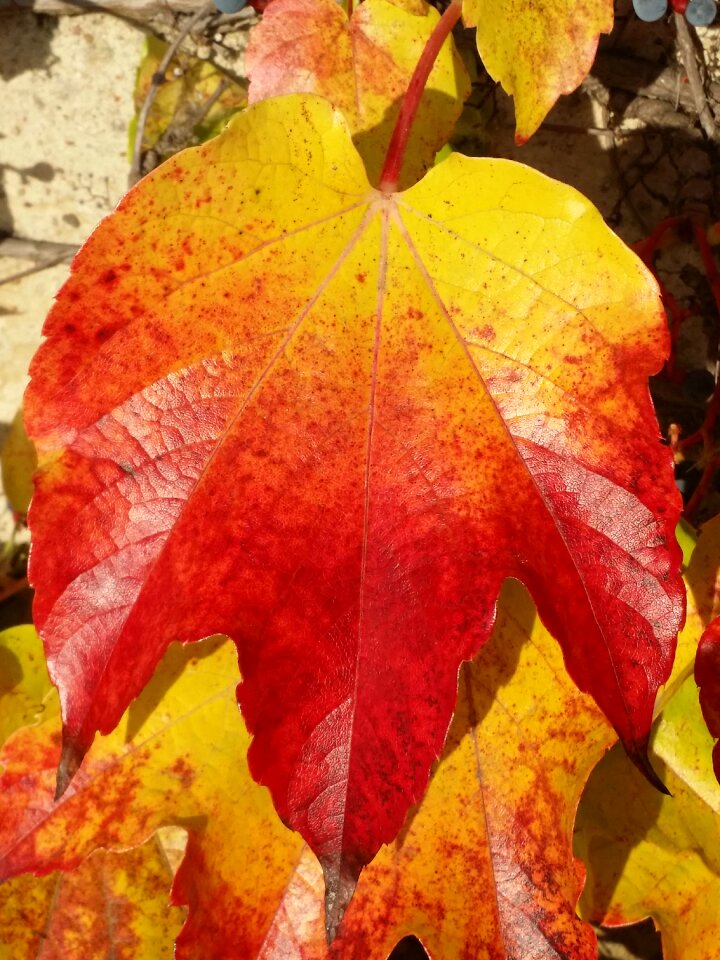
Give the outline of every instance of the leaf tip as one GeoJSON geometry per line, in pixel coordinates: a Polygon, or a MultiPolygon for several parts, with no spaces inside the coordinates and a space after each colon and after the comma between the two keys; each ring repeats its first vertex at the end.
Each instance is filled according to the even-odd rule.
{"type": "Polygon", "coordinates": [[[337,936],[342,920],[356,888],[360,872],[352,870],[347,864],[341,863],[339,867],[334,863],[330,865],[322,864],[325,882],[325,925],[327,944],[331,945],[337,936]]]}
{"type": "Polygon", "coordinates": [[[61,754],[57,769],[56,779],[55,802],[61,799],[65,793],[82,763],[86,750],[81,747],[78,742],[69,736],[64,729],[61,754]]]}
{"type": "Polygon", "coordinates": [[[670,791],[661,779],[653,767],[647,754],[648,742],[647,740],[635,746],[627,746],[627,752],[630,759],[636,767],[649,783],[662,794],[668,796],[672,796],[670,791]]]}

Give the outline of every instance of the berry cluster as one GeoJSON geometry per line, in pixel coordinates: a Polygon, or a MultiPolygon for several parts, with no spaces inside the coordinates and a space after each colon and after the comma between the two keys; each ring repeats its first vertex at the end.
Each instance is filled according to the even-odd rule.
{"type": "MultiPolygon", "coordinates": [[[[689,23],[696,27],[710,26],[715,19],[717,12],[717,0],[674,0],[669,0],[672,7],[680,14],[684,13],[689,23]]],[[[652,22],[661,19],[668,11],[668,0],[633,0],[633,7],[638,17],[645,22],[652,22]]]]}

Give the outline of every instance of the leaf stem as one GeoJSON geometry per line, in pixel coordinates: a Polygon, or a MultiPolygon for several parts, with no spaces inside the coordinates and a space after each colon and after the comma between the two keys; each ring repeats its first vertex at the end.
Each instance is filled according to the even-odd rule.
{"type": "Polygon", "coordinates": [[[405,94],[390,142],[380,180],[379,189],[384,192],[392,192],[396,190],[411,128],[430,73],[445,41],[460,18],[462,7],[462,0],[452,0],[433,30],[418,61],[405,94]]]}

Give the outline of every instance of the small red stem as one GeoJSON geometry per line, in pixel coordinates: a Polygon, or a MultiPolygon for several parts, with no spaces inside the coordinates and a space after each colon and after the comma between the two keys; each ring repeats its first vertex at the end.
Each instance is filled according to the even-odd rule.
{"type": "Polygon", "coordinates": [[[378,188],[385,192],[392,192],[396,190],[411,128],[429,76],[442,46],[460,17],[462,8],[461,0],[453,0],[436,25],[427,42],[414,71],[405,94],[387,152],[378,188]]]}
{"type": "Polygon", "coordinates": [[[352,16],[353,12],[353,0],[347,0],[347,15],[349,20],[352,16]]]}

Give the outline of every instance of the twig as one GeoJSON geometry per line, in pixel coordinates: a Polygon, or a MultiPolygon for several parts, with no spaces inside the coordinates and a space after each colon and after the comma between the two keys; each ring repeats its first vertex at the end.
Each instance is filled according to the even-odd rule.
{"type": "Polygon", "coordinates": [[[76,254],[79,248],[77,245],[60,243],[49,241],[28,239],[11,236],[0,240],[0,257],[8,257],[16,259],[23,259],[41,263],[54,259],[68,259],[76,254]]]}
{"type": "Polygon", "coordinates": [[[691,92],[693,96],[701,127],[707,138],[713,142],[720,142],[718,133],[713,114],[708,103],[703,83],[697,63],[695,47],[686,18],[675,11],[674,16],[677,41],[681,59],[686,72],[691,92]]]}
{"type": "Polygon", "coordinates": [[[143,141],[148,117],[160,87],[165,81],[165,74],[182,43],[191,32],[202,20],[211,18],[215,11],[213,3],[206,3],[186,23],[169,46],[157,70],[153,75],[151,83],[139,113],[133,148],[133,159],[128,179],[129,186],[133,186],[142,176],[143,141]]]}
{"type": "Polygon", "coordinates": [[[17,281],[26,277],[43,271],[66,261],[69,259],[69,255],[63,255],[48,260],[10,275],[6,277],[0,278],[0,286],[2,286],[17,281]]]}
{"type": "Polygon", "coordinates": [[[43,14],[60,15],[91,13],[108,13],[137,20],[143,20],[162,13],[174,13],[188,14],[195,13],[202,4],[202,0],[0,0],[0,16],[11,15],[20,11],[30,11],[43,14]]]}
{"type": "Polygon", "coordinates": [[[21,270],[0,279],[0,286],[11,283],[67,261],[73,257],[79,248],[75,245],[64,244],[42,241],[25,240],[20,238],[8,237],[0,241],[0,257],[4,257],[34,261],[33,266],[21,270]]]}

